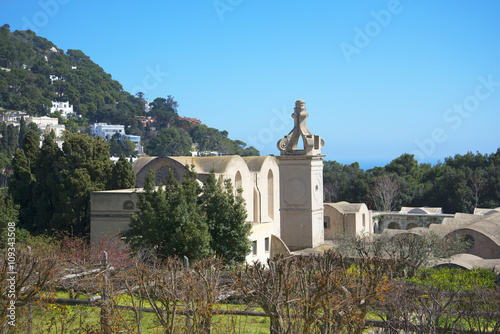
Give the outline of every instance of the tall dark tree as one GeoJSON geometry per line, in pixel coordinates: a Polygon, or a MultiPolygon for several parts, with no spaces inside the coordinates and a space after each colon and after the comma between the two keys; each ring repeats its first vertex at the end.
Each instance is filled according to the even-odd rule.
{"type": "Polygon", "coordinates": [[[246,221],[247,215],[243,199],[240,195],[241,189],[237,190],[237,195],[235,195],[230,179],[226,179],[223,184],[217,181],[212,170],[204,185],[202,197],[201,197],[207,217],[207,221],[211,237],[210,247],[214,250],[215,254],[222,257],[226,263],[243,263],[251,248],[249,237],[251,232],[251,224],[246,221]]]}
{"type": "Polygon", "coordinates": [[[153,173],[149,173],[145,181],[144,192],[140,193],[138,206],[141,211],[139,215],[132,216],[130,227],[126,234],[134,248],[151,247],[161,256],[177,255],[186,256],[192,260],[197,260],[212,254],[210,247],[210,236],[206,220],[199,204],[198,197],[200,191],[195,174],[192,170],[185,174],[185,179],[182,185],[177,182],[171,172],[165,185],[159,187],[155,190],[153,173]]]}
{"type": "Polygon", "coordinates": [[[33,205],[34,201],[34,188],[37,182],[36,175],[36,168],[40,152],[38,136],[32,132],[28,132],[23,141],[22,148],[18,149],[15,154],[12,163],[13,173],[9,179],[9,192],[16,204],[20,205],[20,215],[19,213],[20,226],[29,230],[32,228],[33,217],[37,214],[33,205]]]}
{"type": "Polygon", "coordinates": [[[20,120],[19,132],[18,141],[18,146],[21,147],[22,147],[23,141],[25,136],[28,131],[27,125],[25,120],[23,115],[20,120]]]}
{"type": "Polygon", "coordinates": [[[68,134],[61,152],[50,136],[45,139],[40,153],[38,138],[33,132],[28,132],[23,143],[23,149],[18,149],[13,160],[13,168],[14,172],[9,182],[9,190],[15,202],[20,205],[20,225],[32,232],[39,233],[60,230],[72,231],[76,234],[88,233],[90,226],[90,192],[94,190],[104,190],[112,170],[113,164],[109,157],[108,145],[100,137],[94,138],[81,134],[68,134]]]}
{"type": "Polygon", "coordinates": [[[135,178],[136,180],[135,174],[132,168],[132,164],[128,161],[123,153],[113,167],[110,179],[108,184],[107,189],[127,189],[135,187],[135,178]]]}
{"type": "Polygon", "coordinates": [[[36,182],[33,188],[33,203],[35,215],[31,216],[30,230],[36,233],[40,233],[60,228],[64,229],[64,226],[54,226],[53,221],[53,216],[59,211],[63,209],[60,205],[60,194],[64,189],[62,186],[62,173],[64,166],[64,157],[60,149],[49,135],[44,140],[37,163],[35,174],[36,182]]]}

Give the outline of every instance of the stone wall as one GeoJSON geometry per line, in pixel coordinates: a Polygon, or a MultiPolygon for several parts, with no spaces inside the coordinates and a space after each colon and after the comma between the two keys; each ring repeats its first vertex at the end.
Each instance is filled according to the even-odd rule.
{"type": "Polygon", "coordinates": [[[374,233],[379,233],[388,228],[393,229],[407,230],[416,227],[429,227],[430,224],[441,224],[444,218],[453,217],[453,215],[445,214],[436,215],[422,214],[401,214],[396,212],[394,213],[373,213],[374,229],[374,233]]]}

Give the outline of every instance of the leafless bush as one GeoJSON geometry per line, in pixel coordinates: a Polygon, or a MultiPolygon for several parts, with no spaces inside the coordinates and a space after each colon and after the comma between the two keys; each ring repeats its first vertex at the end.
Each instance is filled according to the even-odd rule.
{"type": "Polygon", "coordinates": [[[58,280],[61,275],[61,264],[60,260],[56,254],[45,254],[39,257],[31,254],[31,249],[23,247],[17,247],[14,252],[11,248],[0,251],[0,288],[2,292],[0,295],[0,326],[3,332],[7,332],[8,328],[13,329],[7,322],[12,321],[17,328],[26,328],[31,332],[33,305],[37,303],[37,297],[52,297],[52,283],[58,280]]]}
{"type": "Polygon", "coordinates": [[[361,333],[364,327],[366,316],[372,304],[383,297],[386,292],[387,280],[396,262],[377,258],[366,258],[355,261],[352,265],[348,265],[340,254],[328,252],[320,255],[310,256],[298,256],[289,258],[277,257],[268,261],[268,267],[258,262],[248,266],[236,275],[238,289],[244,294],[253,297],[253,301],[261,307],[270,318],[272,333],[361,333]]]}

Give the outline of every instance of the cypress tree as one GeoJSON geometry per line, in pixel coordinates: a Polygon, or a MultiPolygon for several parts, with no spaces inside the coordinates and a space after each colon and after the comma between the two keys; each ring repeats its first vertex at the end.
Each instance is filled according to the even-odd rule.
{"type": "Polygon", "coordinates": [[[230,179],[226,179],[223,184],[215,178],[213,170],[204,184],[202,199],[207,218],[207,221],[211,238],[210,246],[214,250],[215,254],[222,257],[226,263],[242,263],[251,250],[251,246],[249,238],[251,231],[251,224],[246,221],[247,215],[243,199],[240,195],[241,189],[237,190],[237,195],[235,195],[230,179]]]}
{"type": "Polygon", "coordinates": [[[121,154],[120,158],[114,165],[112,170],[111,177],[108,183],[107,189],[111,190],[116,189],[127,189],[135,187],[135,178],[136,180],[135,174],[132,168],[132,163],[128,162],[124,154],[121,154]]]}

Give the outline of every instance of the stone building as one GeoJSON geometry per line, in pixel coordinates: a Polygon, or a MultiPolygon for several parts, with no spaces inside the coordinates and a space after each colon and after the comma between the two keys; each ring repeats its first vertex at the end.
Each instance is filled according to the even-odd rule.
{"type": "Polygon", "coordinates": [[[252,224],[252,233],[250,237],[252,244],[252,253],[247,256],[247,261],[251,262],[255,260],[265,261],[270,255],[272,235],[280,236],[280,225],[274,222],[279,222],[280,213],[279,208],[279,172],[277,163],[275,158],[271,156],[248,157],[232,156],[224,156],[222,157],[145,157],[137,159],[134,163],[133,168],[136,175],[136,189],[105,191],[99,191],[91,193],[91,239],[96,242],[104,233],[114,233],[118,231],[127,229],[130,222],[129,214],[137,211],[137,196],[142,190],[146,176],[151,169],[155,174],[157,184],[164,182],[171,170],[178,182],[182,182],[187,171],[186,166],[193,165],[200,181],[205,181],[212,170],[219,179],[230,179],[235,189],[243,188],[242,196],[245,201],[248,219],[252,224]]]}
{"type": "Polygon", "coordinates": [[[294,122],[294,127],[290,133],[278,142],[278,148],[282,154],[278,157],[280,180],[280,206],[281,216],[280,220],[281,230],[281,237],[285,244],[291,249],[313,248],[324,243],[323,214],[323,160],[325,156],[320,153],[325,143],[320,137],[311,133],[307,127],[306,121],[309,115],[307,114],[304,101],[297,100],[293,114],[294,122]]]}
{"type": "Polygon", "coordinates": [[[424,207],[402,207],[399,212],[373,212],[374,226],[373,233],[381,233],[384,229],[407,230],[419,227],[428,227],[432,224],[440,224],[446,218],[453,217],[453,215],[442,213],[442,208],[424,207]]]}
{"type": "Polygon", "coordinates": [[[246,257],[248,263],[257,260],[264,261],[277,252],[289,252],[287,247],[298,248],[316,247],[324,242],[323,217],[323,156],[320,151],[324,144],[319,136],[312,135],[307,128],[306,123],[307,114],[303,101],[296,101],[295,111],[292,116],[295,120],[294,129],[277,144],[282,156],[241,157],[237,156],[198,157],[143,157],[136,160],[133,166],[136,177],[136,188],[132,189],[92,192],[91,197],[91,240],[96,243],[105,233],[114,233],[127,229],[130,222],[129,214],[137,211],[137,196],[143,189],[145,177],[151,169],[155,173],[157,185],[161,183],[168,175],[171,170],[178,181],[182,182],[187,171],[186,166],[193,166],[200,182],[205,181],[212,169],[218,178],[223,179],[229,178],[235,187],[243,189],[242,196],[245,202],[248,219],[252,224],[252,230],[250,238],[252,242],[252,252],[246,257]],[[297,144],[301,141],[304,145],[303,149],[297,144]]]}
{"type": "Polygon", "coordinates": [[[372,213],[364,203],[358,203],[339,202],[335,203],[324,203],[324,234],[325,240],[331,240],[336,236],[340,234],[344,234],[352,236],[365,234],[374,232],[374,226],[372,220],[372,213]]]}
{"type": "Polygon", "coordinates": [[[439,224],[430,224],[428,228],[418,227],[408,230],[385,229],[382,233],[391,238],[403,234],[411,234],[423,236],[428,233],[434,233],[443,238],[459,238],[467,240],[470,244],[469,248],[463,253],[452,256],[451,258],[439,261],[434,265],[439,266],[457,267],[467,269],[478,267],[489,268],[500,274],[500,213],[491,213],[487,215],[457,213],[444,218],[439,224]]]}

